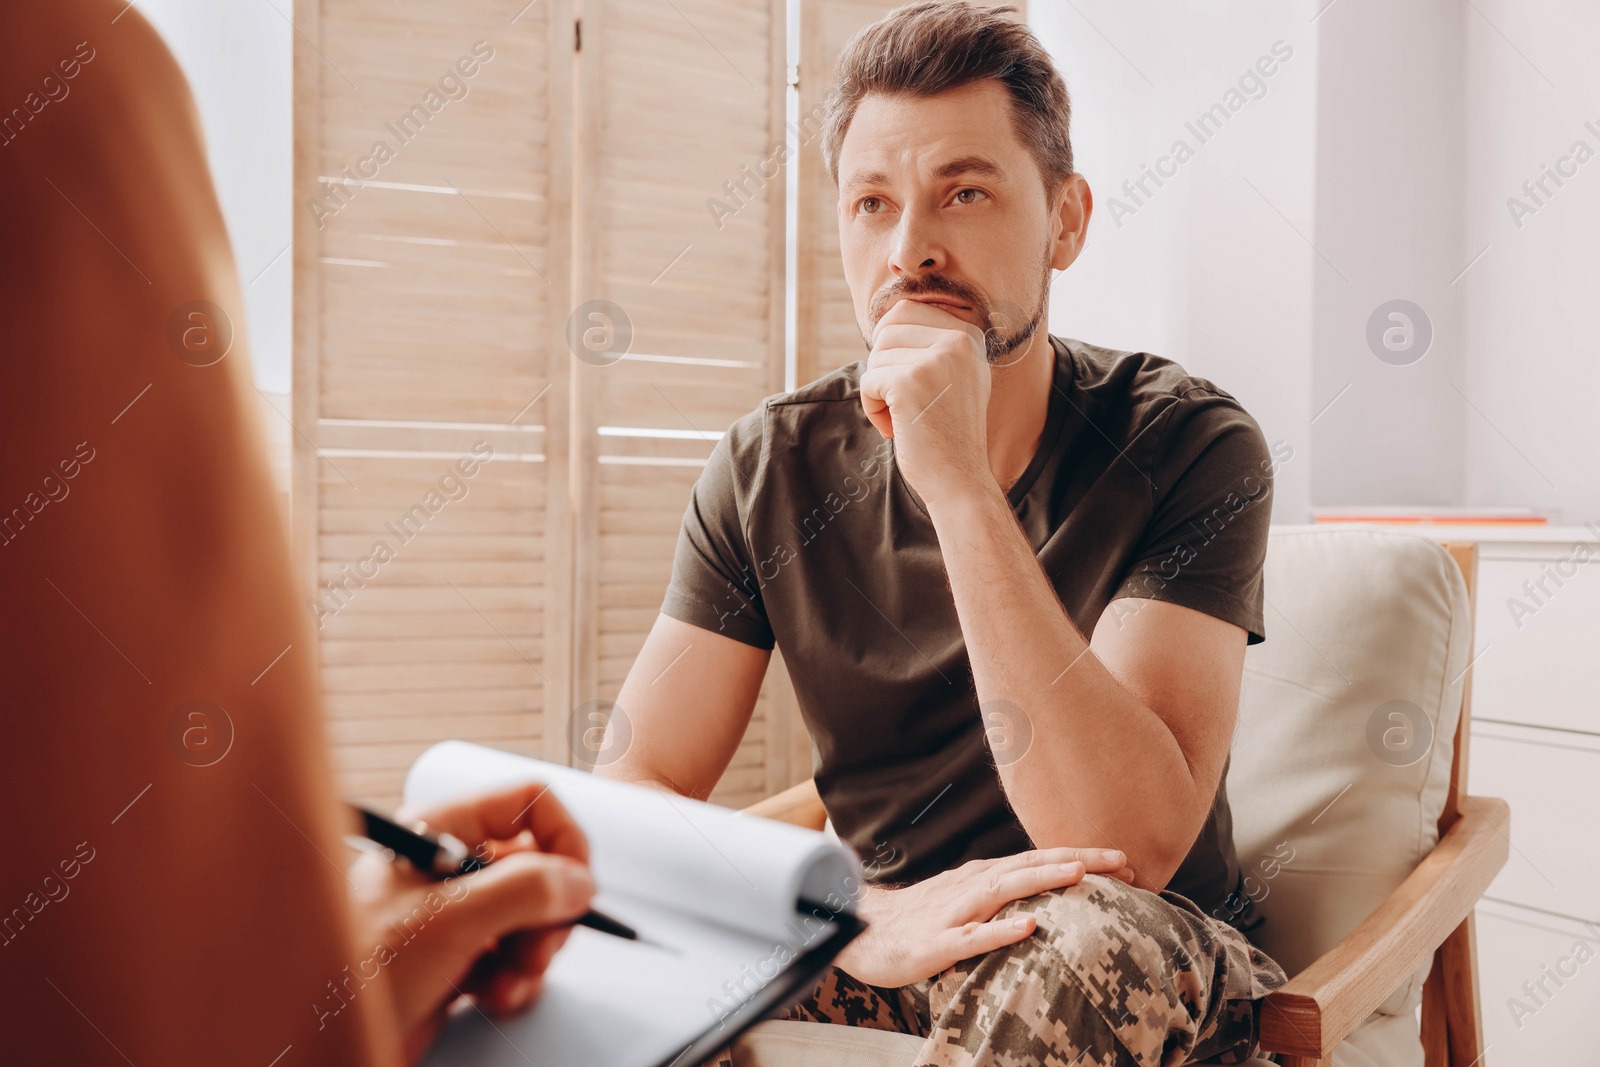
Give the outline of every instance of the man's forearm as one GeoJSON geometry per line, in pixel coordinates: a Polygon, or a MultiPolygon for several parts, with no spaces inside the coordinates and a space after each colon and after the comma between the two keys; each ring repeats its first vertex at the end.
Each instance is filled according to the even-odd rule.
{"type": "Polygon", "coordinates": [[[1162,887],[1180,863],[1210,806],[1177,740],[1164,720],[1127,690],[1099,661],[1059,601],[998,485],[930,505],[987,728],[1010,730],[1012,738],[995,752],[999,774],[1011,804],[1036,846],[1103,845],[1124,850],[1146,887],[1162,887]]]}

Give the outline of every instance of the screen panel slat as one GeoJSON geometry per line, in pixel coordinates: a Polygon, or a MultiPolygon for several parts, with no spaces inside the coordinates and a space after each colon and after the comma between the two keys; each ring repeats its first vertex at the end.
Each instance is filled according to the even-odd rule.
{"type": "MultiPolygon", "coordinates": [[[[580,364],[577,369],[577,570],[577,693],[613,700],[660,607],[689,490],[717,439],[730,423],[784,386],[784,189],[770,181],[721,228],[708,202],[784,143],[786,17],[782,0],[585,0],[579,69],[579,246],[587,250],[577,272],[578,302],[603,298],[622,308],[633,325],[628,357],[608,365],[580,364]]],[[[789,783],[790,768],[767,753],[765,732],[774,719],[786,730],[793,714],[786,674],[771,670],[746,735],[712,799],[741,807],[789,783]]]]}
{"type": "Polygon", "coordinates": [[[309,587],[306,608],[318,616],[324,697],[339,787],[350,796],[392,805],[410,762],[433,740],[461,737],[546,756],[558,752],[570,693],[571,640],[562,624],[571,608],[567,355],[562,337],[571,279],[572,12],[570,0],[543,0],[520,14],[493,0],[299,0],[296,4],[296,544],[309,587]]]}

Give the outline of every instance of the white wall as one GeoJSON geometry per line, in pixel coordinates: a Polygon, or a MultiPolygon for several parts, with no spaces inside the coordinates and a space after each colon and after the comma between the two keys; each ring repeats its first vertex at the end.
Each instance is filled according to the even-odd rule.
{"type": "Polygon", "coordinates": [[[1075,146],[1100,203],[1084,259],[1057,281],[1051,323],[1057,333],[1169,355],[1236,394],[1272,438],[1294,443],[1297,457],[1283,470],[1274,517],[1295,522],[1313,505],[1534,506],[1567,523],[1600,518],[1600,478],[1591,431],[1600,389],[1600,256],[1600,67],[1592,61],[1600,12],[1589,0],[1410,0],[1303,0],[1286,6],[1245,0],[1192,0],[1184,4],[1076,2],[1031,4],[1030,21],[1062,67],[1075,98],[1075,146]],[[1117,227],[1109,209],[1121,183],[1156,158],[1250,61],[1279,37],[1296,49],[1260,100],[1248,104],[1171,180],[1117,227]],[[1367,322],[1381,303],[1400,297],[1421,306],[1434,327],[1432,348],[1411,366],[1386,364],[1367,345],[1367,322]],[[1573,151],[1580,139],[1594,155],[1535,205],[1520,187],[1573,151]],[[1538,209],[1516,223],[1506,203],[1514,195],[1538,209]]]}
{"type": "Polygon", "coordinates": [[[1456,505],[1462,500],[1466,378],[1460,273],[1472,257],[1462,232],[1464,183],[1463,24],[1469,9],[1459,0],[1341,0],[1318,19],[1318,94],[1314,118],[1317,140],[1316,296],[1313,390],[1318,410],[1331,403],[1313,427],[1313,502],[1319,505],[1456,505]],[[1368,324],[1376,309],[1399,298],[1419,306],[1432,327],[1432,346],[1414,362],[1401,366],[1382,361],[1368,344],[1368,324]]]}
{"type": "Polygon", "coordinates": [[[286,17],[291,9],[290,0],[138,0],[137,8],[161,32],[186,74],[201,114],[214,181],[229,231],[245,300],[256,385],[269,393],[288,393],[290,384],[292,322],[291,287],[292,119],[292,28],[286,17]]]}
{"type": "Polygon", "coordinates": [[[1062,70],[1073,99],[1076,162],[1097,196],[1087,248],[1077,264],[1056,278],[1051,305],[1051,332],[1121,348],[1146,350],[1171,358],[1235,395],[1260,423],[1269,441],[1287,441],[1296,454],[1279,472],[1273,516],[1282,523],[1308,517],[1311,481],[1313,251],[1299,235],[1312,233],[1314,210],[1314,107],[1318,51],[1311,0],[1215,0],[1178,6],[1154,2],[1061,4],[1035,1],[1029,21],[1062,70]],[[1233,101],[1239,108],[1203,141],[1187,125],[1227,96],[1263,56],[1273,73],[1233,101]],[[1131,195],[1121,187],[1170,154],[1179,139],[1195,152],[1186,162],[1162,164],[1172,176],[1131,195]],[[1271,56],[1279,41],[1293,54],[1286,61],[1271,56]]]}
{"type": "Polygon", "coordinates": [[[1593,51],[1600,38],[1600,9],[1590,0],[1475,0],[1467,18],[1465,89],[1469,121],[1466,150],[1466,248],[1490,250],[1464,279],[1467,391],[1483,413],[1468,412],[1465,430],[1466,500],[1474,504],[1530,503],[1559,508],[1565,521],[1582,522],[1600,518],[1600,449],[1595,438],[1600,391],[1600,183],[1600,68],[1593,51]],[[1536,205],[1520,188],[1570,152],[1579,139],[1595,154],[1560,189],[1547,180],[1543,206],[1536,205]],[[1516,224],[1506,202],[1513,196],[1538,209],[1516,224]]]}

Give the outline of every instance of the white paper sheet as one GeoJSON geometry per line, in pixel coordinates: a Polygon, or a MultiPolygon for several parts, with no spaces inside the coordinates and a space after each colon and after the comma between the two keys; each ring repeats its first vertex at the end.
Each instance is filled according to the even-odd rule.
{"type": "Polygon", "coordinates": [[[853,852],[821,834],[638,787],[597,778],[584,772],[453,740],[432,747],[415,762],[405,785],[406,804],[423,808],[533,780],[547,784],[588,836],[598,892],[595,907],[631,925],[650,943],[632,942],[578,927],[547,973],[544,995],[531,1011],[513,1019],[488,1020],[471,1010],[455,1017],[425,1061],[426,1067],[649,1067],[668,1060],[783,970],[800,952],[826,938],[834,926],[796,912],[801,898],[853,913],[861,875],[853,852]]]}

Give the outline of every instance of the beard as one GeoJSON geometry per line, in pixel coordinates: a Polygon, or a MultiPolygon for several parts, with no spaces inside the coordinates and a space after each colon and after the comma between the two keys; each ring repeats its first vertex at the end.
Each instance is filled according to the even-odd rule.
{"type": "MultiPolygon", "coordinates": [[[[869,306],[869,321],[874,327],[894,304],[902,298],[916,296],[946,297],[953,303],[964,304],[976,313],[984,331],[986,361],[990,366],[1002,365],[1002,361],[1031,340],[1043,319],[1047,304],[1051,269],[1048,246],[1044,255],[1038,291],[1030,312],[1005,300],[993,302],[973,286],[935,273],[897,280],[875,295],[869,306]]],[[[864,343],[870,353],[872,341],[863,334],[864,343]]]]}

